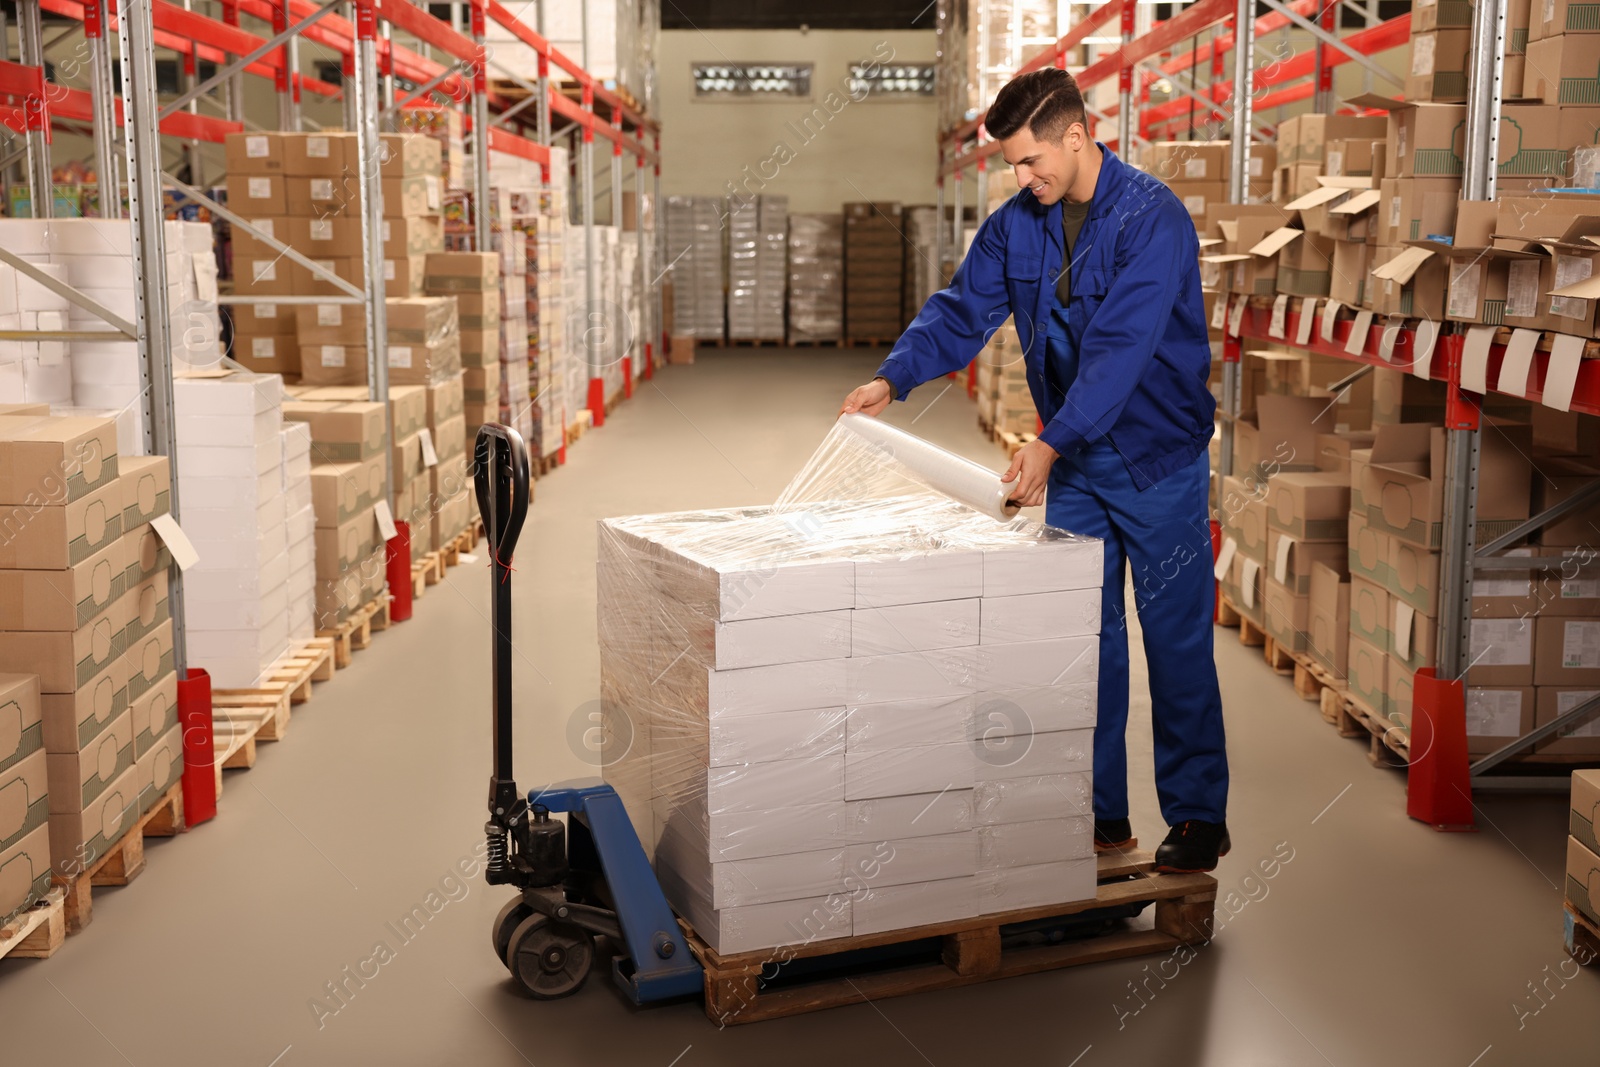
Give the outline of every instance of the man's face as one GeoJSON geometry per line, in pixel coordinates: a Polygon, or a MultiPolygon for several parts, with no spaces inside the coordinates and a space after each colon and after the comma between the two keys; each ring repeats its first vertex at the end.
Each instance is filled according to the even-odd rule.
{"type": "Polygon", "coordinates": [[[1019,188],[1031,188],[1041,205],[1050,206],[1061,200],[1077,179],[1079,171],[1079,152],[1087,139],[1081,124],[1073,123],[1059,143],[1036,138],[1026,125],[1012,136],[1000,141],[1002,157],[1013,169],[1019,188]]]}

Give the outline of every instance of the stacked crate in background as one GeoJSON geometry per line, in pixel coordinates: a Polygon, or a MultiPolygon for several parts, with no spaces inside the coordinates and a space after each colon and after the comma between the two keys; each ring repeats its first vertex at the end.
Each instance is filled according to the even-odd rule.
{"type": "Polygon", "coordinates": [[[546,357],[544,351],[540,290],[542,228],[543,218],[538,214],[539,200],[537,187],[521,187],[510,190],[510,228],[519,234],[522,257],[524,335],[527,347],[528,387],[525,441],[531,457],[543,455],[542,442],[544,433],[546,357]]]}
{"type": "MultiPolygon", "coordinates": [[[[569,268],[566,254],[566,235],[569,228],[565,188],[556,186],[538,190],[536,210],[540,227],[538,242],[539,364],[537,388],[543,416],[539,449],[544,457],[556,456],[564,445],[566,428],[578,401],[568,393],[566,377],[572,359],[567,321],[569,307],[565,296],[564,277],[569,268]]],[[[565,151],[551,148],[553,173],[565,174],[565,151]],[[555,156],[560,150],[563,164],[557,170],[555,156]]]]}
{"type": "Polygon", "coordinates": [[[395,111],[397,132],[425,135],[440,143],[443,185],[446,190],[462,190],[467,188],[471,179],[464,148],[463,115],[456,109],[419,106],[415,102],[395,111]]]}
{"type": "Polygon", "coordinates": [[[364,400],[304,399],[297,397],[282,404],[283,418],[309,424],[312,443],[311,485],[315,520],[316,627],[319,631],[334,629],[355,611],[384,593],[386,575],[386,557],[375,508],[388,500],[386,407],[383,403],[364,400]]]}
{"type": "Polygon", "coordinates": [[[310,426],[304,423],[290,422],[281,424],[280,437],[282,448],[282,490],[285,502],[288,569],[287,591],[289,636],[292,643],[316,636],[315,606],[316,582],[315,557],[315,516],[311,478],[312,459],[310,426]]]}
{"type": "Polygon", "coordinates": [[[1038,414],[1026,377],[1026,363],[1014,326],[1009,318],[994,332],[977,358],[977,391],[980,424],[992,433],[1031,434],[1038,430],[1038,414]]]}
{"type": "Polygon", "coordinates": [[[842,339],[843,295],[843,220],[840,214],[794,214],[789,216],[788,260],[788,283],[789,303],[788,342],[792,344],[803,342],[836,342],[842,339]]]}
{"type": "MultiPolygon", "coordinates": [[[[222,378],[178,378],[174,384],[178,472],[183,525],[200,558],[186,573],[183,585],[187,661],[208,669],[217,688],[255,687],[265,671],[288,650],[291,634],[289,528],[290,494],[303,499],[310,489],[289,485],[283,437],[283,384],[280,376],[239,371],[222,378]]],[[[296,514],[296,538],[304,540],[304,515],[296,514]]]]}
{"type": "Polygon", "coordinates": [[[674,334],[701,340],[721,340],[724,336],[724,292],[722,230],[724,202],[720,197],[673,197],[666,198],[666,246],[663,252],[663,262],[669,269],[673,295],[674,334]]]}
{"type": "Polygon", "coordinates": [[[728,202],[728,339],[733,340],[782,340],[788,197],[763,195],[752,198],[729,197],[728,202]]]}
{"type": "MultiPolygon", "coordinates": [[[[478,425],[499,420],[503,392],[503,365],[501,361],[501,315],[500,254],[493,252],[448,252],[431,255],[427,260],[426,287],[429,295],[454,297],[457,307],[461,362],[465,371],[464,390],[467,434],[475,434],[478,425]]],[[[435,445],[442,448],[446,443],[435,441],[435,445]]]]}
{"type": "Polygon", "coordinates": [[[896,202],[860,202],[843,204],[844,223],[845,291],[844,330],[846,339],[853,342],[872,341],[889,342],[899,336],[902,326],[902,295],[904,264],[901,205],[896,202]]]}
{"type": "MultiPolygon", "coordinates": [[[[357,148],[353,134],[331,132],[316,134],[273,133],[228,135],[228,202],[253,225],[358,288],[369,290],[363,264],[357,148]]],[[[291,305],[260,303],[240,306],[234,313],[234,358],[249,369],[295,376],[310,384],[348,385],[367,381],[365,310],[361,303],[291,305]]],[[[384,233],[385,295],[394,299],[422,295],[426,255],[442,248],[441,141],[418,133],[382,136],[380,167],[385,218],[384,233]]],[[[254,298],[285,295],[345,297],[338,288],[236,227],[233,252],[235,293],[254,298]]]]}
{"type": "MultiPolygon", "coordinates": [[[[142,395],[144,388],[137,343],[113,331],[113,326],[7,266],[0,268],[0,328],[15,330],[60,330],[105,331],[104,339],[64,341],[0,341],[0,403],[47,403],[56,410],[114,414],[118,424],[118,449],[129,456],[145,452],[142,395]]],[[[0,221],[0,245],[26,258],[50,277],[75,287],[128,322],[135,321],[135,278],[129,268],[133,237],[126,223],[99,219],[9,220],[0,221]]],[[[212,366],[219,358],[216,271],[208,224],[167,222],[169,329],[174,367],[212,366]]]]}
{"type": "Polygon", "coordinates": [[[632,725],[625,754],[614,728],[604,768],[637,825],[655,841],[655,867],[668,898],[717,952],[735,953],[817,938],[861,935],[1018,908],[1091,898],[1095,893],[1090,776],[1101,578],[1101,544],[1035,525],[1004,527],[939,497],[885,510],[879,501],[812,504],[836,535],[821,549],[769,508],[605,520],[601,525],[598,569],[602,699],[632,725]],[[1029,722],[1027,744],[1005,732],[1029,722]]]}
{"type": "Polygon", "coordinates": [[[0,672],[38,679],[8,678],[7,713],[22,733],[14,751],[0,757],[0,793],[15,799],[0,848],[28,877],[5,881],[9,897],[32,894],[47,855],[58,875],[72,879],[114,845],[175,782],[183,766],[178,726],[168,572],[171,560],[149,523],[167,512],[171,497],[168,461],[161,458],[118,457],[115,424],[109,417],[47,416],[42,406],[25,406],[0,413],[0,498],[10,509],[27,508],[31,516],[0,547],[0,672]],[[37,831],[48,823],[48,849],[37,831]]]}
{"type": "Polygon", "coordinates": [[[499,324],[500,408],[496,421],[517,429],[526,441],[533,433],[531,367],[529,359],[528,300],[528,234],[512,226],[510,208],[511,191],[507,189],[503,227],[493,231],[491,235],[499,255],[501,320],[499,324]]]}
{"type": "Polygon", "coordinates": [[[937,265],[937,209],[929,204],[906,207],[903,215],[905,240],[903,310],[903,324],[909,325],[929,297],[944,286],[937,265]]]}

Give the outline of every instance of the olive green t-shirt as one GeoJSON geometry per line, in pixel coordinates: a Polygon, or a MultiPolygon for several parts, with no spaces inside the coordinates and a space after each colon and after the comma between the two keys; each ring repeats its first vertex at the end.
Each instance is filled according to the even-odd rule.
{"type": "Polygon", "coordinates": [[[1091,207],[1092,201],[1079,204],[1063,199],[1061,203],[1062,207],[1062,217],[1065,245],[1065,254],[1056,286],[1056,296],[1059,303],[1064,307],[1068,304],[1070,296],[1070,265],[1073,255],[1074,246],[1091,207]]]}

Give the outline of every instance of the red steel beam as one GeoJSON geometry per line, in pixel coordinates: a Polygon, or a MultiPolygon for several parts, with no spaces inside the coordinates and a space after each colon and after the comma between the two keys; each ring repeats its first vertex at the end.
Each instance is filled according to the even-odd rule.
{"type": "Polygon", "coordinates": [[[1115,75],[1123,65],[1135,65],[1144,60],[1165,51],[1173,44],[1227,18],[1235,10],[1231,0],[1202,0],[1173,17],[1156,25],[1145,35],[1099,59],[1076,78],[1080,86],[1091,85],[1115,75]]]}

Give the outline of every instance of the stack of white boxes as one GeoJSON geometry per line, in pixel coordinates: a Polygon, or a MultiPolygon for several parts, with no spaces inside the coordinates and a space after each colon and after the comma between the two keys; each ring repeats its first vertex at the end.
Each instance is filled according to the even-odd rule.
{"type": "Polygon", "coordinates": [[[762,196],[748,199],[735,197],[728,198],[728,338],[733,339],[783,340],[786,274],[787,196],[762,196]]]}
{"type": "Polygon", "coordinates": [[[174,384],[179,488],[183,525],[200,558],[185,574],[183,584],[188,662],[209,671],[216,688],[254,687],[265,670],[288,649],[290,633],[288,540],[281,376],[240,371],[223,378],[178,378],[174,384]]]}
{"type": "MultiPolygon", "coordinates": [[[[0,403],[42,402],[54,405],[55,410],[116,413],[119,451],[130,456],[144,453],[141,367],[136,342],[115,333],[109,323],[7,266],[0,271],[0,329],[107,331],[106,339],[87,341],[0,342],[0,403]]],[[[62,219],[0,221],[0,243],[55,279],[70,285],[125,320],[134,322],[136,277],[132,269],[132,228],[126,220],[62,219]]],[[[169,331],[174,367],[214,365],[219,357],[216,272],[211,230],[207,223],[167,223],[169,331]]]]}
{"type": "Polygon", "coordinates": [[[721,340],[724,335],[724,291],[722,238],[724,199],[719,197],[668,197],[666,205],[666,247],[664,254],[673,286],[674,330],[676,334],[709,340],[721,340]]]}
{"type": "MultiPolygon", "coordinates": [[[[539,306],[539,375],[535,390],[542,409],[541,442],[529,442],[530,449],[537,448],[543,456],[553,456],[562,448],[572,403],[566,389],[566,373],[571,361],[566,324],[567,306],[563,282],[566,261],[565,245],[568,226],[565,188],[557,186],[539,191],[537,210],[539,217],[538,280],[537,287],[539,306]]],[[[551,175],[566,175],[566,150],[551,148],[551,175]]]]}
{"type": "Polygon", "coordinates": [[[743,509],[604,520],[600,528],[598,580],[602,694],[607,722],[604,776],[616,786],[642,836],[655,841],[655,867],[671,902],[718,952],[732,953],[1092,898],[1096,891],[1090,782],[1100,619],[1101,543],[1030,523],[1000,524],[950,502],[925,496],[903,507],[874,502],[813,505],[803,512],[743,509]]]}
{"type": "Polygon", "coordinates": [[[283,466],[281,482],[286,515],[286,533],[288,564],[288,627],[291,640],[309,639],[315,635],[315,588],[316,582],[314,544],[315,522],[311,484],[311,432],[309,424],[300,422],[284,422],[280,430],[283,466]]]}

